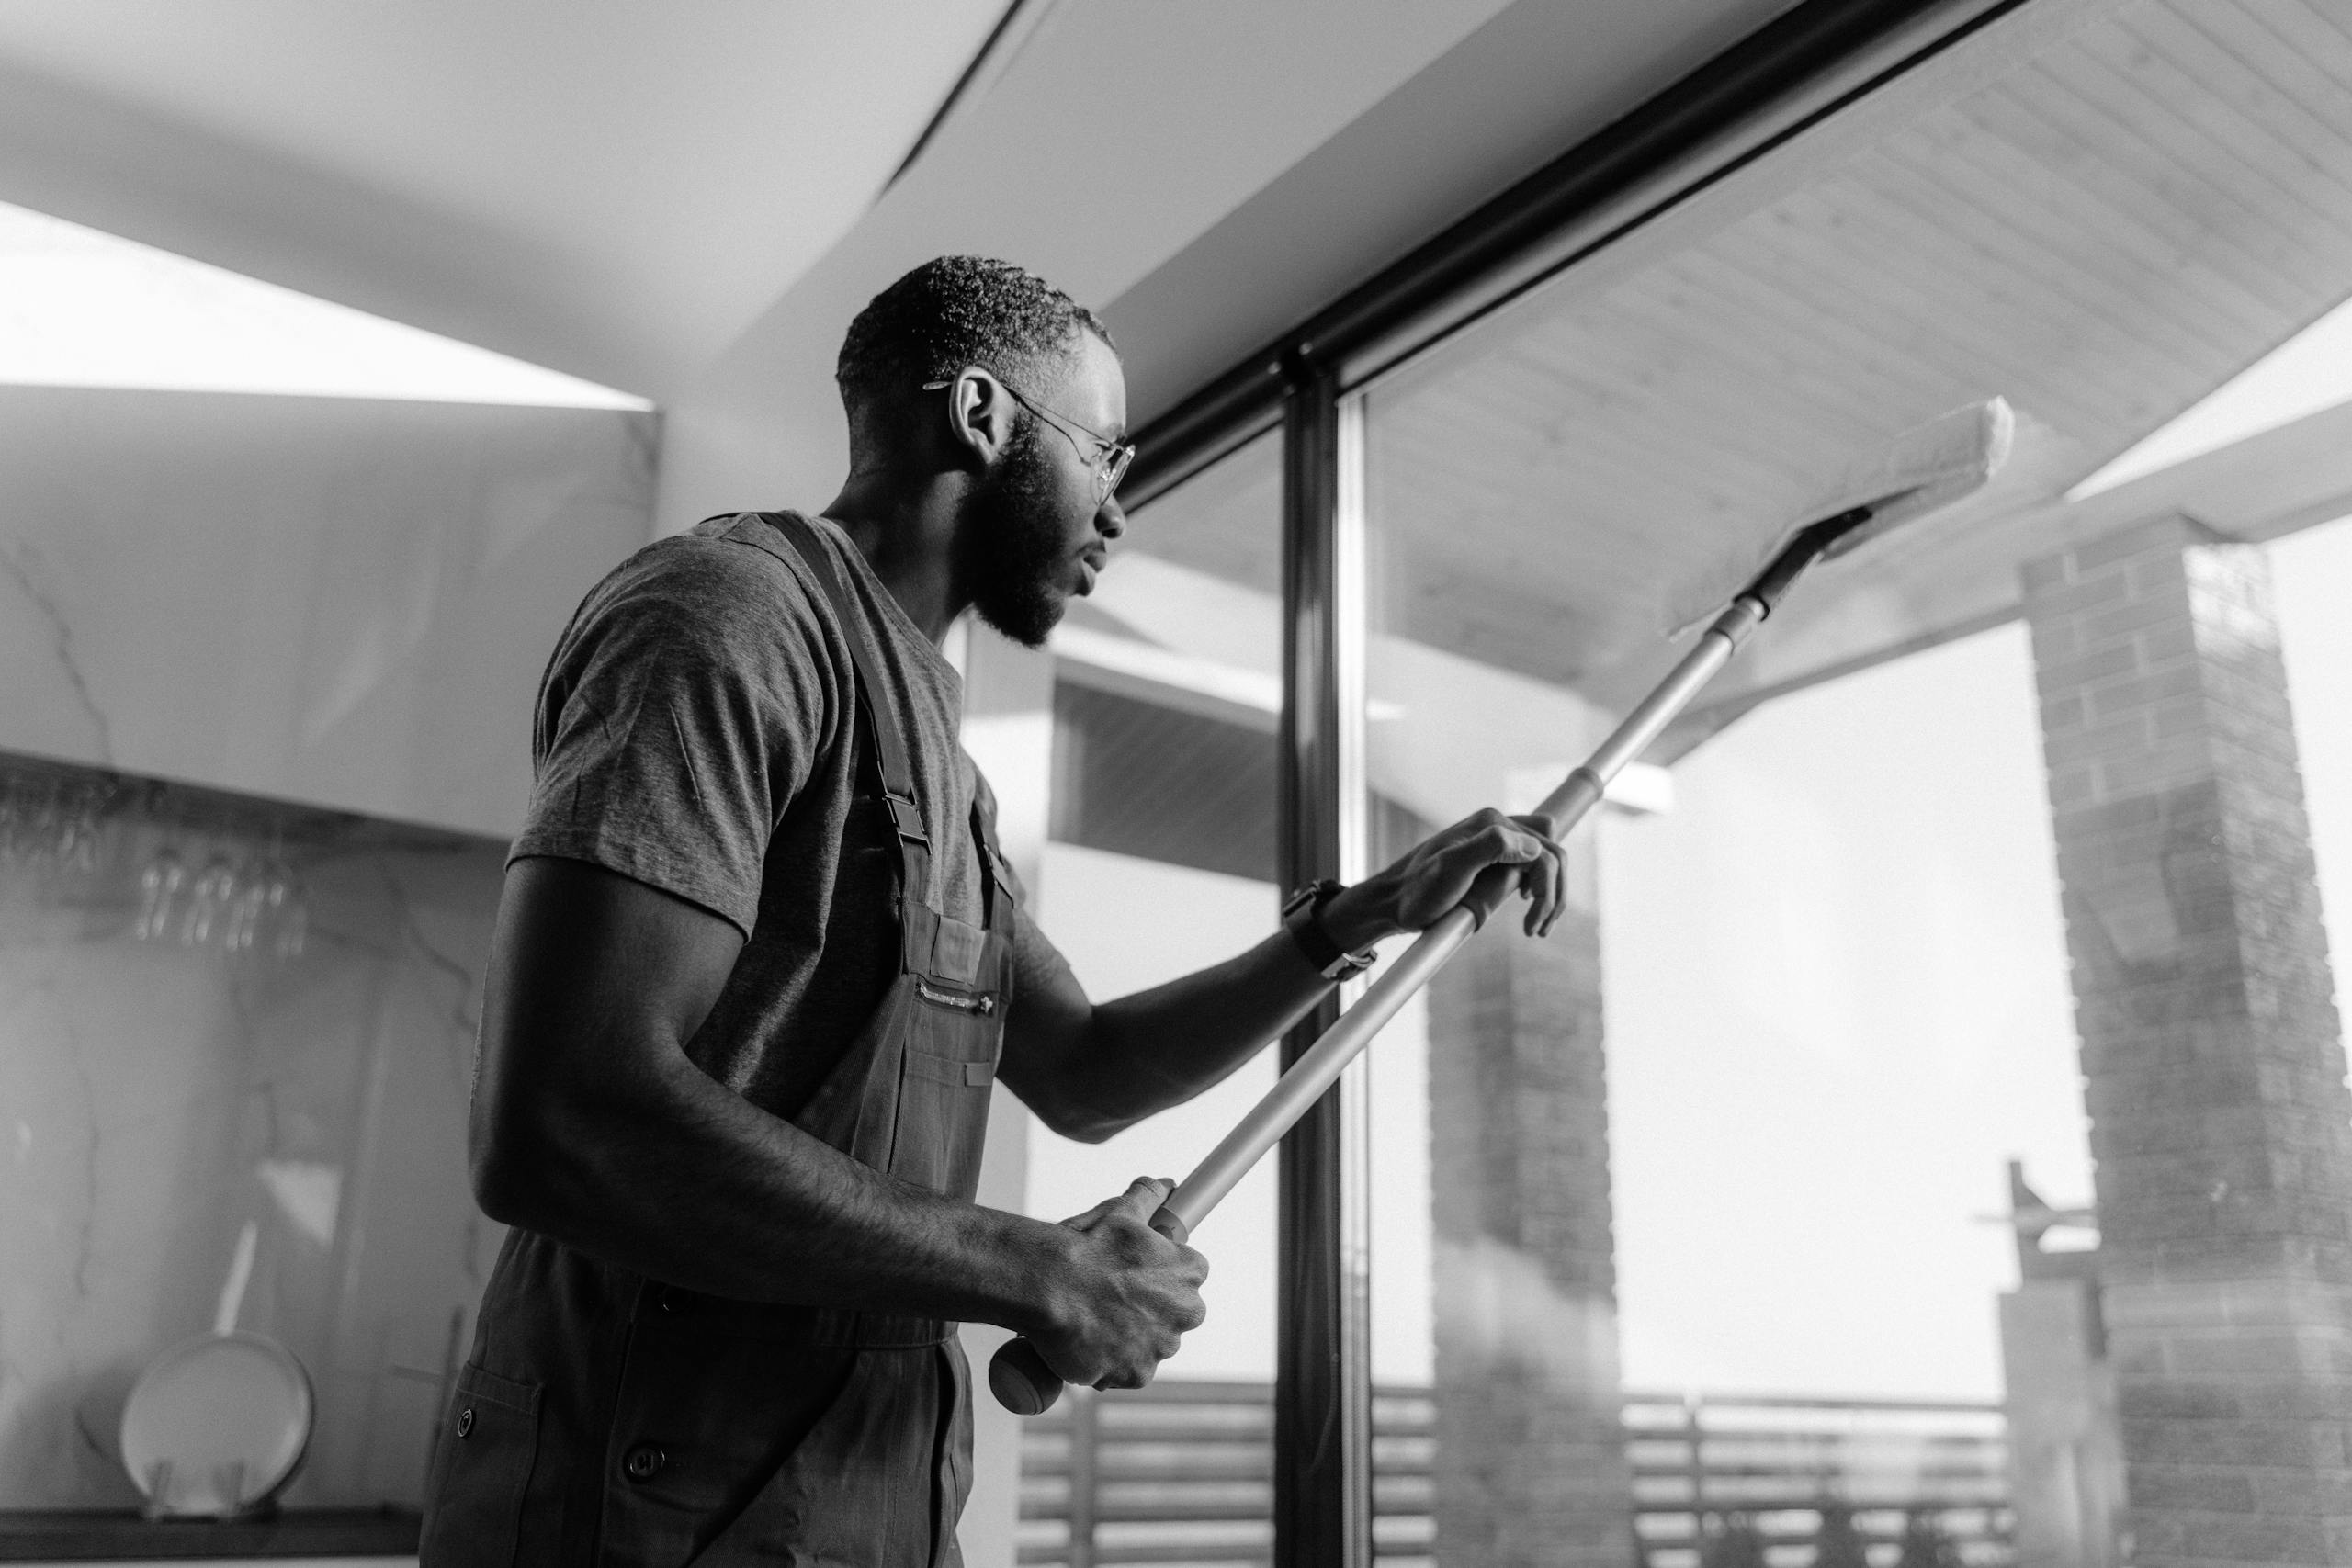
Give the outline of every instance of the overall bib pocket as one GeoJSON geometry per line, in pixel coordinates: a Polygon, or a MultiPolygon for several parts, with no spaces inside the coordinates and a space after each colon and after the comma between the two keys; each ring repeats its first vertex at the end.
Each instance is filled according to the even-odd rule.
{"type": "Polygon", "coordinates": [[[995,1075],[995,1062],[951,1055],[909,1043],[904,1049],[899,1090],[899,1137],[891,1163],[891,1173],[947,1195],[967,1196],[976,1187],[985,1138],[987,1108],[995,1075]]]}

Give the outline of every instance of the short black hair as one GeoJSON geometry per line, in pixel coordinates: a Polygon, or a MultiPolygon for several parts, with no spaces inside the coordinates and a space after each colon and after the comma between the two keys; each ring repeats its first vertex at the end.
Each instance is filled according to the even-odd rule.
{"type": "Polygon", "coordinates": [[[910,270],[873,299],[850,324],[838,357],[835,376],[855,437],[866,411],[895,396],[910,397],[927,382],[946,379],[969,366],[979,366],[1032,393],[1052,364],[1074,353],[1087,331],[1114,348],[1108,330],[1094,313],[1035,274],[1010,263],[977,256],[955,255],[936,258],[910,270]]]}

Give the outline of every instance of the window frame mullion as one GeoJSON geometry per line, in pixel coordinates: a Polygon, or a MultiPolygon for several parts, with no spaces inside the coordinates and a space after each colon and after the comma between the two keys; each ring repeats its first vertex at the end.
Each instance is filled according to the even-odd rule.
{"type": "MultiPolygon", "coordinates": [[[[1273,1494],[1275,1568],[1373,1568],[1371,1389],[1369,1356],[1368,1101],[1364,1063],[1360,1059],[1283,1141],[1278,1153],[1277,1323],[1273,1494]]],[[[1364,872],[1365,573],[1361,398],[1342,398],[1335,372],[1294,361],[1283,414],[1283,705],[1278,759],[1280,874],[1286,887],[1323,877],[1353,880],[1364,872]]],[[[1342,998],[1332,995],[1283,1039],[1285,1068],[1337,1018],[1342,998]]]]}

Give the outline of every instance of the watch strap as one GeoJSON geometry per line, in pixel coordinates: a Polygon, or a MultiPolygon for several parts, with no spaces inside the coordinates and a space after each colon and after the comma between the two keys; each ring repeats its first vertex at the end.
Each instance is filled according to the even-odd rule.
{"type": "Polygon", "coordinates": [[[1331,879],[1320,879],[1299,887],[1283,906],[1283,925],[1307,962],[1327,979],[1348,979],[1368,969],[1377,955],[1370,949],[1351,953],[1339,946],[1320,920],[1321,908],[1345,888],[1345,885],[1331,879]]]}

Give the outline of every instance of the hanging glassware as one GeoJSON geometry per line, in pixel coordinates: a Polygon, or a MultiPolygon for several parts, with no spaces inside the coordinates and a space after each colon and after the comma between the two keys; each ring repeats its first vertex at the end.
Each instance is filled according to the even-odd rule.
{"type": "Polygon", "coordinates": [[[266,866],[251,862],[238,875],[236,890],[229,908],[222,940],[224,948],[232,953],[245,953],[252,950],[267,908],[268,891],[266,866]]]}
{"type": "Polygon", "coordinates": [[[225,853],[216,852],[194,880],[178,934],[183,944],[203,946],[226,928],[229,910],[238,890],[234,869],[225,853]]]}
{"type": "Polygon", "coordinates": [[[19,812],[16,839],[18,846],[17,858],[37,868],[45,867],[57,858],[63,835],[65,815],[62,787],[53,782],[28,789],[29,807],[19,812]]]}
{"type": "Polygon", "coordinates": [[[114,791],[105,783],[87,783],[74,790],[62,816],[58,851],[60,864],[68,871],[82,875],[94,874],[102,867],[107,811],[114,791]]]}
{"type": "Polygon", "coordinates": [[[306,945],[309,919],[308,904],[299,882],[280,863],[269,887],[268,907],[271,910],[274,937],[274,955],[282,962],[300,957],[306,945]]]}
{"type": "Polygon", "coordinates": [[[141,909],[133,934],[141,941],[159,941],[174,931],[187,878],[186,867],[167,840],[149,860],[141,874],[141,909]]]}

